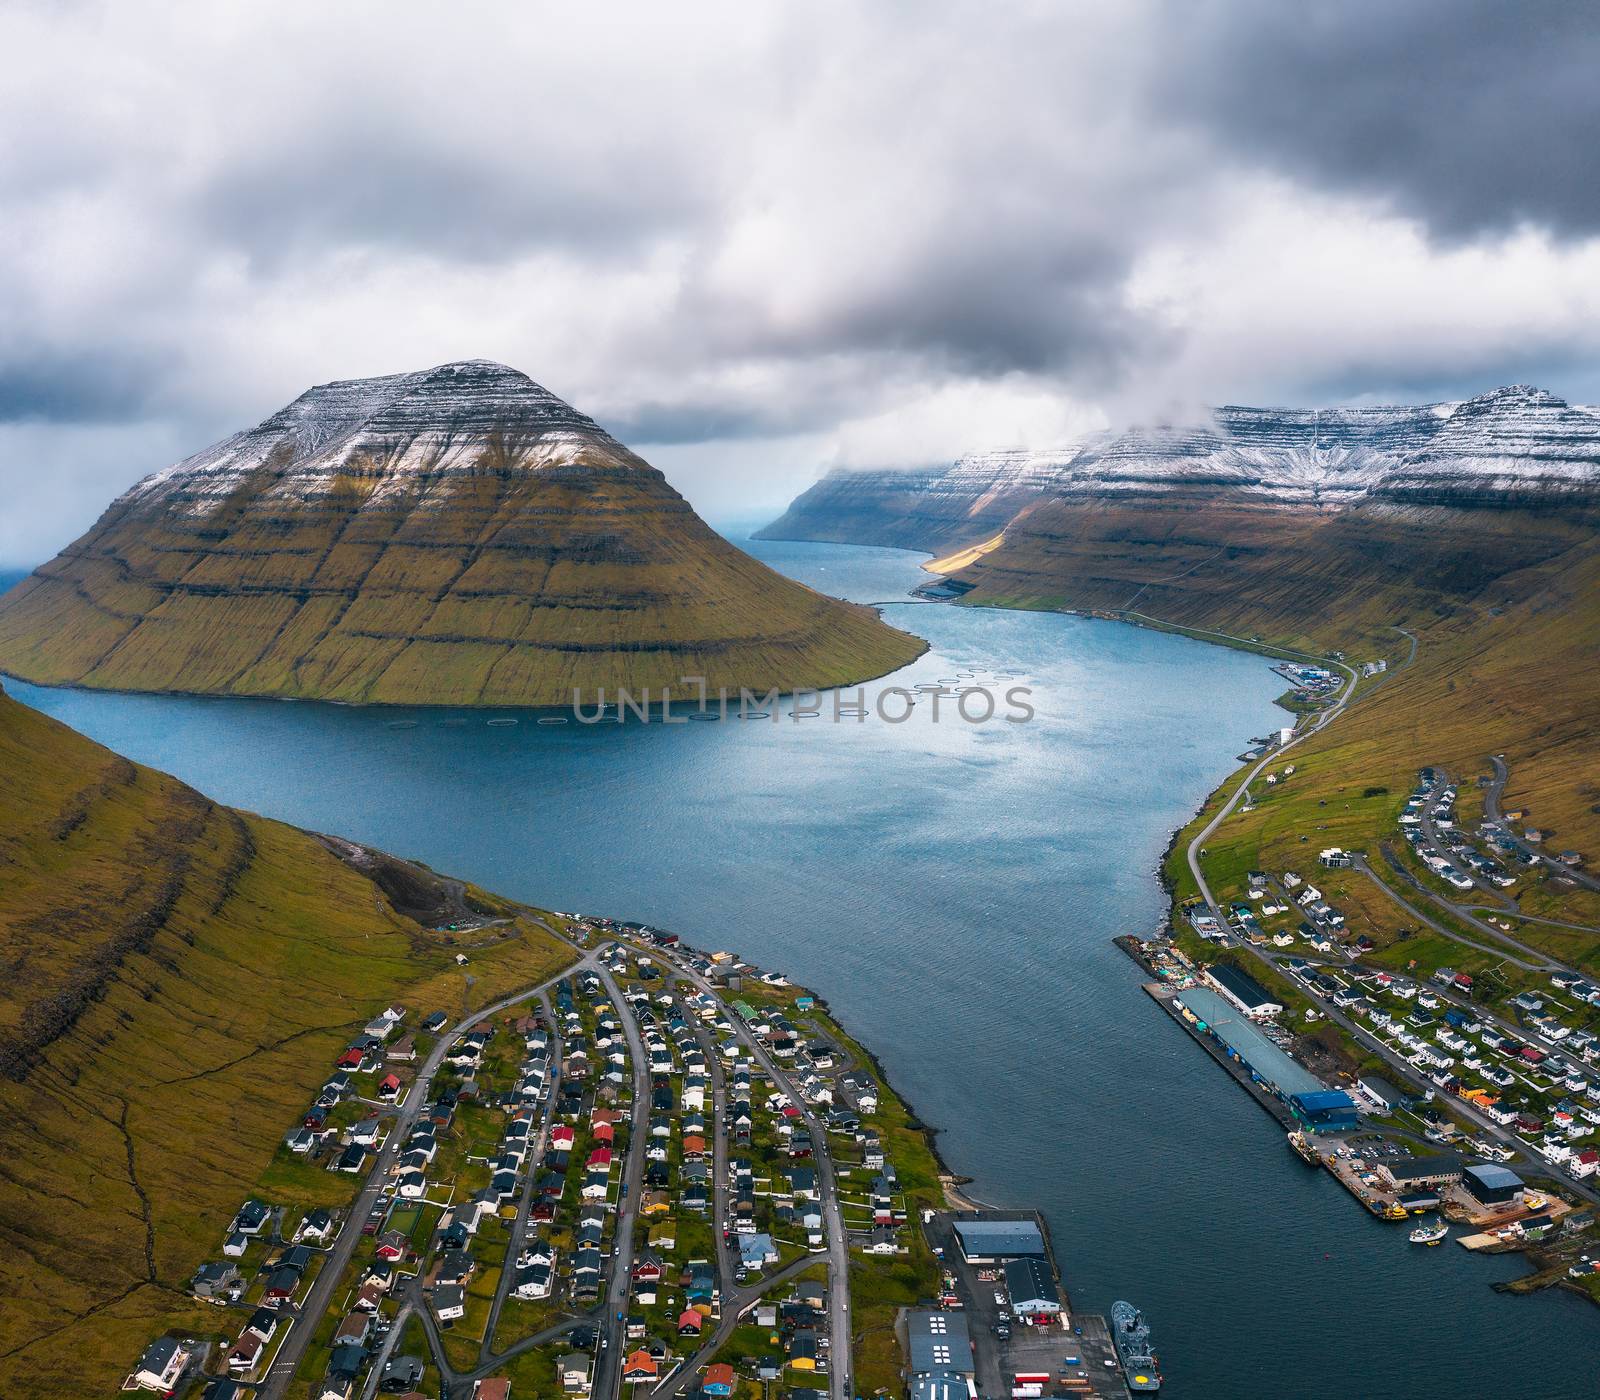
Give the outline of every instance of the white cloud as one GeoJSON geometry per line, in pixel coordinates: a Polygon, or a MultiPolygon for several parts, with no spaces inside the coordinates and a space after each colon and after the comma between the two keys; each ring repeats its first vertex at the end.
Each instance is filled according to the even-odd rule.
{"type": "MultiPolygon", "coordinates": [[[[1469,391],[1507,378],[1539,378],[1574,396],[1595,395],[1597,261],[1577,197],[1560,204],[1561,237],[1485,213],[1483,234],[1453,196],[1447,245],[1422,224],[1432,194],[1346,177],[1348,161],[1295,161],[1316,126],[1252,140],[1247,107],[1181,76],[1239,38],[1217,15],[1248,14],[1252,0],[1205,5],[1206,24],[1178,27],[1153,3],[989,7],[960,3],[426,7],[364,4],[14,5],[0,12],[0,122],[15,138],[0,146],[0,420],[29,425],[0,438],[0,487],[40,524],[0,535],[0,562],[37,558],[89,523],[116,487],[274,409],[311,383],[484,355],[513,363],[642,447],[708,512],[785,498],[826,464],[917,463],[1202,402],[1469,391]]],[[[1449,137],[1424,93],[1411,147],[1449,137]]],[[[1369,86],[1359,99],[1401,123],[1407,103],[1369,86]]],[[[1293,63],[1312,63],[1280,26],[1263,29],[1293,63]]],[[[1494,62],[1530,86],[1498,29],[1494,62]]],[[[1492,186],[1527,205],[1511,175],[1492,186]]]]}

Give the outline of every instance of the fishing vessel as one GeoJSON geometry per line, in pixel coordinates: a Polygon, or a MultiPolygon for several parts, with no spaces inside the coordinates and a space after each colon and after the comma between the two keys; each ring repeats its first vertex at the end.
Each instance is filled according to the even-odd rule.
{"type": "Polygon", "coordinates": [[[1287,1138],[1289,1145],[1298,1156],[1309,1165],[1320,1166],[1322,1162],[1320,1156],[1303,1131],[1296,1130],[1288,1133],[1287,1138]]]}
{"type": "Polygon", "coordinates": [[[1441,1219],[1420,1224],[1409,1234],[1410,1243],[1428,1246],[1436,1246],[1442,1242],[1447,1235],[1448,1229],[1446,1222],[1441,1219]]]}
{"type": "Polygon", "coordinates": [[[1159,1391],[1163,1382],[1151,1344],[1149,1327],[1139,1309],[1125,1301],[1116,1301],[1111,1310],[1112,1338],[1130,1391],[1147,1394],[1159,1391]]]}

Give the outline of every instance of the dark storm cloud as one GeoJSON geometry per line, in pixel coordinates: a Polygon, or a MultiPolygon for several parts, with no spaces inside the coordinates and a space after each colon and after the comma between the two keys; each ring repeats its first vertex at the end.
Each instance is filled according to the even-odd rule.
{"type": "Polygon", "coordinates": [[[30,345],[13,358],[0,357],[0,423],[47,422],[89,424],[113,423],[141,417],[171,371],[171,363],[163,357],[110,350],[63,352],[30,345]]]}
{"type": "Polygon", "coordinates": [[[1463,239],[1533,223],[1564,237],[1588,237],[1600,229],[1600,9],[1590,0],[1353,0],[1304,5],[1272,0],[1201,0],[1172,6],[1159,104],[1187,120],[1215,127],[1242,158],[1269,162],[1290,179],[1359,191],[1388,199],[1445,239],[1463,239]]]}

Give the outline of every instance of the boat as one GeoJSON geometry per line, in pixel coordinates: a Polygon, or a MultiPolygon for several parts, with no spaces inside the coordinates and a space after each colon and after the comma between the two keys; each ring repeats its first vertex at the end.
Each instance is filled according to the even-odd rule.
{"type": "Polygon", "coordinates": [[[1320,1166],[1322,1162],[1320,1156],[1304,1132],[1298,1130],[1287,1133],[1287,1141],[1294,1152],[1309,1165],[1320,1166]]]}
{"type": "Polygon", "coordinates": [[[1390,1220],[1404,1220],[1409,1218],[1409,1213],[1405,1207],[1395,1203],[1389,1203],[1382,1208],[1381,1213],[1384,1218],[1390,1220]]]}
{"type": "Polygon", "coordinates": [[[1442,1242],[1448,1233],[1448,1226],[1444,1220],[1440,1219],[1430,1223],[1420,1224],[1410,1232],[1409,1238],[1411,1243],[1429,1246],[1436,1246],[1442,1242]]]}
{"type": "Polygon", "coordinates": [[[1130,1391],[1147,1394],[1159,1392],[1162,1382],[1159,1367],[1150,1343],[1150,1330],[1140,1310],[1130,1303],[1118,1300],[1111,1309],[1112,1338],[1130,1391]]]}

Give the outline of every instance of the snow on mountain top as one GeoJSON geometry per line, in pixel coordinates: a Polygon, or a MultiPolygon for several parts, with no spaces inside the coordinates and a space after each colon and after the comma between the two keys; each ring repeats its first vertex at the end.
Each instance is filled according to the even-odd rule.
{"type": "Polygon", "coordinates": [[[1186,425],[1155,425],[1095,434],[1076,443],[1033,452],[1018,450],[967,454],[935,479],[929,489],[953,495],[984,479],[987,489],[1007,488],[1040,494],[1145,491],[1214,485],[1285,499],[1346,500],[1370,493],[1402,495],[1433,490],[1470,494],[1548,489],[1600,489],[1600,410],[1576,406],[1537,386],[1511,384],[1461,402],[1323,409],[1258,408],[1231,404],[1215,409],[1207,421],[1186,425]]]}
{"type": "Polygon", "coordinates": [[[139,482],[123,499],[181,496],[190,509],[204,509],[256,473],[267,472],[279,494],[308,496],[332,475],[352,474],[398,485],[424,474],[435,476],[471,470],[491,449],[501,463],[528,471],[569,461],[582,451],[612,461],[638,461],[591,419],[519,371],[493,360],[452,361],[428,369],[376,377],[332,381],[312,387],[255,427],[235,435],[139,482]]]}

